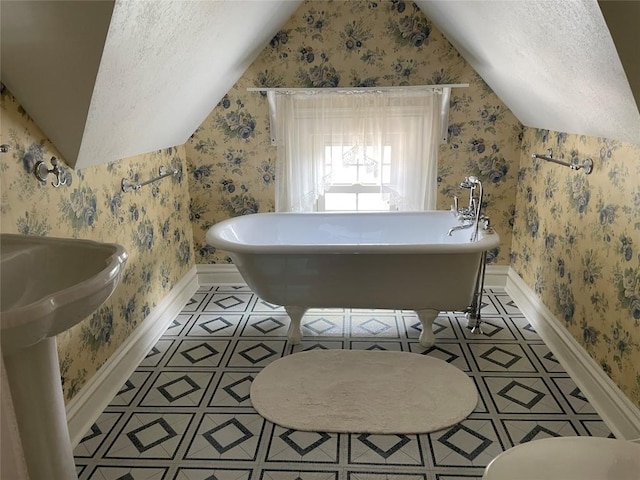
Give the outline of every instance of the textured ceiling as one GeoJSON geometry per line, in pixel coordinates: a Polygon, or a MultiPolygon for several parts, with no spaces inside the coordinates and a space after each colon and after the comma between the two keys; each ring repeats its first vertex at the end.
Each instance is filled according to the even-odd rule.
{"type": "Polygon", "coordinates": [[[251,2],[223,1],[141,1],[117,1],[114,10],[96,82],[79,157],[84,166],[97,157],[121,158],[185,143],[224,95],[240,77],[295,9],[297,5],[284,1],[251,2]],[[114,133],[107,138],[103,135],[106,130],[114,133]]]}
{"type": "MultiPolygon", "coordinates": [[[[72,167],[81,168],[184,143],[298,7],[300,0],[117,1],[2,1],[2,79],[72,167]]],[[[596,0],[528,0],[514,1],[480,0],[415,0],[417,4],[525,126],[621,140],[640,144],[640,114],[615,46],[596,0]]]]}
{"type": "Polygon", "coordinates": [[[415,0],[421,9],[447,37],[453,45],[525,126],[616,139],[640,144],[640,114],[611,36],[596,0],[458,1],[415,0]]]}
{"type": "Polygon", "coordinates": [[[0,4],[2,60],[2,80],[57,148],[71,167],[82,168],[185,143],[214,107],[297,8],[299,1],[274,0],[228,1],[137,0],[25,1],[1,0],[0,4]]]}

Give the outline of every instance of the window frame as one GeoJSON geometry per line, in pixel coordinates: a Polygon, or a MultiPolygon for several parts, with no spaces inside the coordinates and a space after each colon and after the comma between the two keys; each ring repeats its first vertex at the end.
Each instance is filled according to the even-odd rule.
{"type": "MultiPolygon", "coordinates": [[[[393,211],[398,209],[391,202],[386,201],[388,208],[384,210],[363,210],[359,209],[360,194],[376,194],[383,195],[384,173],[386,166],[388,170],[389,179],[392,173],[393,165],[392,161],[394,150],[398,150],[397,146],[404,132],[392,132],[383,147],[382,162],[378,162],[378,174],[379,178],[378,183],[367,183],[359,181],[360,179],[361,168],[366,168],[367,164],[363,162],[357,162],[348,166],[356,169],[356,182],[350,183],[331,182],[331,184],[324,189],[324,194],[318,196],[316,203],[316,211],[321,212],[340,212],[355,211],[359,212],[374,211],[393,211]],[[355,202],[356,206],[355,210],[326,210],[326,194],[339,193],[355,194],[355,202]]],[[[333,140],[325,141],[325,150],[324,167],[332,170],[333,166],[331,161],[331,157],[327,155],[327,150],[331,148],[340,148],[346,152],[355,147],[346,141],[333,140]]],[[[364,149],[368,148],[365,144],[364,149]]]]}

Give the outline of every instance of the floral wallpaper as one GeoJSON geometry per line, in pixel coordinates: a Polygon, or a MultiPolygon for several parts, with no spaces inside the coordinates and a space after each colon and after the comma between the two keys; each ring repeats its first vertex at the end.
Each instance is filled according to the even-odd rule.
{"type": "Polygon", "coordinates": [[[186,145],[196,263],[229,262],[226,254],[206,245],[205,233],[210,226],[226,218],[249,213],[273,211],[275,199],[274,187],[276,150],[270,143],[268,107],[265,94],[245,91],[249,87],[308,87],[383,86],[452,83],[469,83],[471,87],[452,90],[449,135],[449,143],[440,147],[438,209],[449,209],[454,195],[464,195],[458,186],[465,176],[477,175],[485,186],[486,211],[501,237],[501,246],[489,254],[489,262],[506,265],[509,259],[522,126],[502,102],[413,3],[397,0],[355,1],[305,1],[274,37],[242,77],[217,105],[186,145]]]}
{"type": "Polygon", "coordinates": [[[576,339],[635,404],[640,405],[640,145],[545,130],[526,128],[524,133],[517,196],[517,214],[514,228],[511,265],[576,339]],[[590,175],[541,160],[531,160],[531,153],[545,153],[548,148],[552,148],[554,157],[568,161],[575,157],[592,159],[595,167],[590,175]]]}
{"type": "Polygon", "coordinates": [[[397,0],[305,1],[196,131],[186,145],[72,172],[72,185],[57,189],[37,181],[31,172],[36,161],[60,156],[10,93],[2,87],[0,110],[0,142],[11,145],[11,151],[0,156],[0,232],[83,238],[121,243],[130,255],[117,292],[92,316],[57,338],[66,400],[70,400],[195,263],[230,262],[226,254],[206,245],[205,232],[212,225],[231,216],[274,210],[275,148],[271,146],[266,96],[245,90],[249,87],[332,87],[469,83],[471,87],[452,90],[448,143],[439,148],[438,209],[449,209],[453,195],[464,195],[457,186],[466,175],[477,175],[485,186],[486,211],[501,237],[501,246],[489,255],[490,263],[511,265],[635,404],[640,405],[640,241],[640,146],[603,139],[522,127],[509,110],[413,3],[397,0]],[[531,153],[543,153],[551,147],[556,158],[589,157],[595,161],[592,175],[531,158],[531,153]],[[119,185],[123,177],[143,180],[156,175],[160,166],[178,167],[182,174],[124,195],[119,185]]]}
{"type": "Polygon", "coordinates": [[[63,387],[66,400],[70,400],[126,339],[134,329],[166,295],[194,264],[191,226],[189,220],[189,201],[188,186],[182,174],[186,169],[184,146],[173,148],[81,170],[70,170],[72,185],[55,188],[48,182],[39,182],[32,173],[35,162],[56,156],[64,167],[64,160],[6,88],[2,87],[0,110],[0,142],[11,146],[10,152],[0,155],[0,232],[31,235],[80,238],[121,244],[127,250],[129,257],[119,285],[113,295],[94,315],[57,337],[63,387]],[[180,169],[179,177],[171,177],[129,193],[121,192],[121,178],[144,180],[156,176],[161,165],[180,169]]]}

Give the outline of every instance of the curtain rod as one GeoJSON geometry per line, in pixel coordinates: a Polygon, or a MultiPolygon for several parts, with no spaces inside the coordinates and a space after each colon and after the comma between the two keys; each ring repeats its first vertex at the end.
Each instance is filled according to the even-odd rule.
{"type": "Polygon", "coordinates": [[[254,92],[268,92],[270,91],[284,93],[302,93],[339,92],[353,92],[376,91],[388,91],[411,90],[418,90],[448,88],[460,88],[469,87],[469,83],[463,83],[459,84],[446,84],[424,85],[400,86],[363,87],[349,87],[307,88],[274,88],[252,87],[247,88],[247,91],[254,92]]]}

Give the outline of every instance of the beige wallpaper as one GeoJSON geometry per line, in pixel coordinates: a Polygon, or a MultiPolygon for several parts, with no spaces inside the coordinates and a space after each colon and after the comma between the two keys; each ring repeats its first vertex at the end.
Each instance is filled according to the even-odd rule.
{"type": "Polygon", "coordinates": [[[478,175],[485,185],[487,212],[501,237],[500,249],[490,253],[490,262],[506,265],[509,261],[520,143],[522,126],[443,36],[412,3],[393,1],[307,1],[300,7],[198,129],[186,145],[196,263],[216,263],[229,261],[224,252],[217,252],[205,244],[205,233],[210,226],[226,218],[248,213],[274,211],[275,148],[270,145],[267,101],[263,94],[245,91],[249,87],[312,87],[412,85],[442,83],[471,83],[469,88],[452,90],[449,143],[440,148],[438,208],[449,209],[454,194],[464,195],[457,186],[468,175],[478,175]]]}
{"type": "Polygon", "coordinates": [[[598,138],[527,128],[523,138],[512,255],[512,266],[570,332],[635,404],[640,406],[640,146],[598,138]],[[589,175],[541,160],[531,160],[531,153],[545,153],[548,148],[552,148],[554,158],[570,161],[573,157],[590,158],[594,161],[594,171],[589,175]]]}
{"type": "Polygon", "coordinates": [[[3,87],[0,108],[0,143],[11,145],[11,151],[0,155],[0,232],[46,236],[82,238],[122,244],[129,256],[120,284],[110,299],[93,315],[57,338],[65,399],[70,400],[107,360],[149,313],[194,264],[191,228],[188,217],[189,196],[186,182],[182,175],[171,177],[126,194],[121,191],[121,178],[144,180],[156,176],[161,165],[185,170],[184,146],[130,158],[109,164],[72,171],[72,185],[58,188],[38,181],[32,172],[35,161],[46,160],[48,164],[52,155],[60,158],[59,154],[10,93],[3,87]]]}

